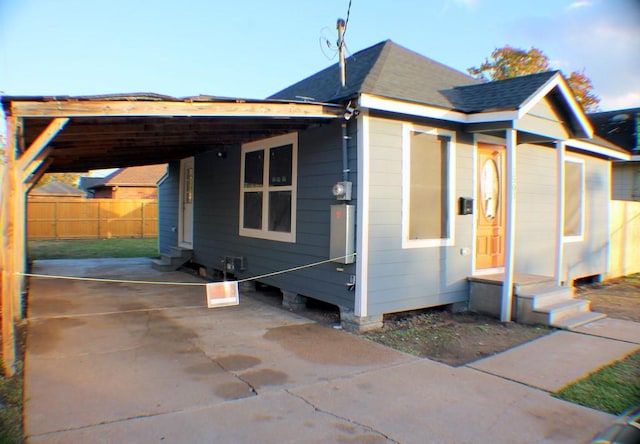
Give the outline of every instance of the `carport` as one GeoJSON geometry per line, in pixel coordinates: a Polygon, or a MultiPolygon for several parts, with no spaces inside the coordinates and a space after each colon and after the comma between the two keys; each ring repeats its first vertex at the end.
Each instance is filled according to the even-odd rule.
{"type": "Polygon", "coordinates": [[[15,322],[25,316],[22,301],[25,290],[24,273],[26,269],[26,194],[46,172],[81,172],[93,169],[135,166],[170,162],[211,150],[230,149],[244,143],[311,127],[342,117],[344,110],[341,106],[320,103],[265,100],[251,100],[205,96],[176,98],[154,94],[127,94],[77,97],[3,97],[2,102],[7,128],[5,149],[0,167],[2,190],[0,197],[0,223],[3,235],[0,248],[2,328],[2,350],[6,375],[12,375],[15,370],[15,322]]]}

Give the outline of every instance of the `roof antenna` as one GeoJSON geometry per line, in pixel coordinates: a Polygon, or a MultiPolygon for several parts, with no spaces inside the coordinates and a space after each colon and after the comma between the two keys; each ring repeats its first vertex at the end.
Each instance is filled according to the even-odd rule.
{"type": "Polygon", "coordinates": [[[338,35],[338,39],[337,43],[339,54],[340,78],[342,87],[344,88],[346,84],[346,75],[345,52],[345,48],[344,35],[346,27],[346,22],[342,19],[338,19],[337,24],[338,35]]]}

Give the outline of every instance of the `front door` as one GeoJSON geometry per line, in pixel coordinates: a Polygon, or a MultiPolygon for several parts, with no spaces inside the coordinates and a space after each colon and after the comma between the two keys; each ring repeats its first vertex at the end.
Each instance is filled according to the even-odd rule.
{"type": "Polygon", "coordinates": [[[477,194],[476,198],[477,220],[476,243],[476,269],[500,268],[504,266],[505,214],[504,196],[505,190],[504,172],[505,168],[505,151],[503,146],[479,143],[477,161],[477,194]]]}
{"type": "Polygon", "coordinates": [[[181,247],[192,248],[193,240],[193,210],[194,188],[194,159],[192,157],[181,160],[180,180],[179,219],[179,235],[178,242],[181,247]]]}

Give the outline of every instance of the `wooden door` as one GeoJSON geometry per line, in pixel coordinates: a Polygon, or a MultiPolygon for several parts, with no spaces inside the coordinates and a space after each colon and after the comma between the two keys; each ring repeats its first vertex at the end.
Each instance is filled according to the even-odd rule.
{"type": "Polygon", "coordinates": [[[476,202],[477,220],[476,243],[476,269],[496,268],[504,266],[505,216],[505,207],[504,203],[505,189],[504,173],[505,167],[505,150],[503,146],[479,143],[478,147],[477,166],[477,191],[476,202]]]}

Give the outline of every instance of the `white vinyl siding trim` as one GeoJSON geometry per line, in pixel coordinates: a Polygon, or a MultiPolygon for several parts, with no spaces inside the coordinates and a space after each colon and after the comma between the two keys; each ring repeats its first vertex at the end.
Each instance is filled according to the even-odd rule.
{"type": "Polygon", "coordinates": [[[455,149],[455,133],[439,129],[415,126],[410,124],[403,124],[402,145],[402,233],[402,249],[437,247],[454,245],[455,193],[455,160],[456,156],[455,149]],[[446,169],[442,172],[447,174],[445,189],[440,189],[440,195],[444,201],[442,205],[442,217],[446,218],[444,229],[445,235],[441,237],[424,239],[411,239],[410,233],[411,229],[411,188],[412,184],[411,173],[412,166],[411,151],[411,141],[413,133],[420,133],[448,139],[445,154],[446,169]]]}
{"type": "Polygon", "coordinates": [[[579,242],[584,240],[585,210],[585,164],[584,160],[570,157],[565,157],[564,192],[564,215],[563,238],[563,242],[579,242]]]}
{"type": "Polygon", "coordinates": [[[239,221],[239,235],[249,237],[292,243],[296,243],[296,213],[297,191],[297,165],[298,137],[297,133],[292,133],[242,145],[241,158],[239,221]],[[287,185],[270,185],[269,174],[270,149],[282,147],[287,145],[292,145],[291,162],[291,183],[287,185]],[[277,192],[291,192],[290,229],[288,232],[269,230],[270,195],[277,192]],[[248,153],[264,151],[262,186],[245,186],[245,161],[248,153]],[[245,195],[251,193],[262,193],[261,228],[245,228],[245,195]]]}

